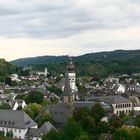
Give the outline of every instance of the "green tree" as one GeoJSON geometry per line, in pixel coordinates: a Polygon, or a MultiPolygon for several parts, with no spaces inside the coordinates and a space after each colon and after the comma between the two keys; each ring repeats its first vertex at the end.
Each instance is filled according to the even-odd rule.
{"type": "Polygon", "coordinates": [[[68,120],[68,121],[64,127],[63,132],[62,138],[65,140],[74,140],[80,137],[83,133],[83,131],[79,123],[78,123],[72,119],[68,120]]]}
{"type": "Polygon", "coordinates": [[[77,121],[81,121],[85,119],[86,117],[90,116],[91,112],[91,110],[87,107],[81,107],[83,108],[78,108],[74,110],[73,114],[73,118],[77,121]]]}
{"type": "Polygon", "coordinates": [[[0,131],[0,137],[5,137],[5,132],[4,131],[0,131]]]}
{"type": "Polygon", "coordinates": [[[10,105],[7,103],[3,103],[0,105],[0,109],[11,109],[10,105]]]}
{"type": "Polygon", "coordinates": [[[25,100],[27,104],[28,103],[36,103],[41,104],[43,101],[44,97],[42,93],[38,91],[31,91],[28,96],[27,96],[25,100]]]}
{"type": "Polygon", "coordinates": [[[61,133],[57,132],[57,131],[53,129],[48,133],[43,135],[42,140],[62,140],[61,137],[61,133]]]}
{"type": "Polygon", "coordinates": [[[108,123],[103,121],[104,122],[99,122],[97,127],[97,131],[99,134],[103,133],[107,133],[109,131],[109,127],[108,123]]]}
{"type": "Polygon", "coordinates": [[[41,105],[34,103],[30,104],[29,104],[23,109],[31,118],[35,119],[39,113],[41,108],[41,105]]]}
{"type": "Polygon", "coordinates": [[[140,127],[140,115],[137,115],[135,120],[136,126],[140,127]]]}
{"type": "Polygon", "coordinates": [[[5,82],[5,84],[11,86],[12,85],[12,81],[10,77],[6,77],[5,82]]]}
{"type": "Polygon", "coordinates": [[[119,116],[115,115],[113,115],[109,120],[109,127],[111,132],[115,132],[117,128],[119,128],[123,125],[123,121],[122,120],[119,116]]]}
{"type": "Polygon", "coordinates": [[[12,139],[13,135],[13,133],[14,132],[10,131],[6,133],[6,137],[11,137],[12,139]]]}
{"type": "Polygon", "coordinates": [[[103,116],[104,118],[105,112],[105,111],[101,104],[97,103],[92,107],[91,111],[91,115],[95,120],[96,126],[100,121],[103,116]]]}
{"type": "Polygon", "coordinates": [[[55,93],[57,95],[61,95],[62,94],[62,90],[56,86],[54,85],[53,85],[49,87],[46,87],[48,91],[49,90],[51,93],[55,93]]]}
{"type": "Polygon", "coordinates": [[[42,125],[47,121],[48,121],[52,123],[54,123],[52,118],[50,114],[48,113],[50,112],[43,112],[39,117],[37,120],[37,121],[40,127],[42,125]]]}

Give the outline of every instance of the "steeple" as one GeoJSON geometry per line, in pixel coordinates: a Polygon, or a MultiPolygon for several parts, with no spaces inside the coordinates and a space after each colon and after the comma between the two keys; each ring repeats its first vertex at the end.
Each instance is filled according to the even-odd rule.
{"type": "Polygon", "coordinates": [[[70,83],[69,77],[67,72],[66,74],[65,77],[65,82],[63,94],[63,102],[69,104],[71,104],[72,103],[74,99],[74,95],[71,88],[70,83]]]}
{"type": "Polygon", "coordinates": [[[65,95],[70,95],[72,91],[71,90],[70,82],[69,78],[68,73],[66,73],[65,78],[64,92],[65,95]]]}

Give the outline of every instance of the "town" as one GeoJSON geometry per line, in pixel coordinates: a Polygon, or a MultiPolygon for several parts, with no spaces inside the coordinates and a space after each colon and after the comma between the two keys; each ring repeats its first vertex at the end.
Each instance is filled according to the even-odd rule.
{"type": "MultiPolygon", "coordinates": [[[[1,83],[0,88],[0,137],[20,139],[27,140],[46,140],[65,139],[69,140],[70,139],[75,140],[77,136],[80,140],[95,140],[93,139],[109,140],[116,139],[113,137],[121,136],[120,132],[134,131],[134,134],[138,132],[137,136],[131,136],[140,138],[140,84],[137,80],[137,78],[140,74],[138,73],[133,74],[129,75],[125,74],[121,75],[109,75],[107,78],[98,80],[93,76],[86,79],[77,76],[76,72],[76,68],[71,57],[67,62],[67,66],[65,66],[65,73],[59,73],[59,77],[50,74],[51,72],[45,67],[44,71],[30,71],[27,76],[20,76],[16,73],[11,74],[6,78],[5,83],[1,83]]],[[[29,67],[24,67],[23,71],[29,70],[29,67]]]]}

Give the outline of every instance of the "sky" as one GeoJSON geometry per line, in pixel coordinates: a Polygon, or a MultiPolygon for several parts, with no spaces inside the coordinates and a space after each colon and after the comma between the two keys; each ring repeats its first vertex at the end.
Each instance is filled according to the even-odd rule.
{"type": "Polygon", "coordinates": [[[70,55],[74,56],[83,54],[88,53],[104,51],[108,51],[122,49],[130,50],[135,49],[140,49],[140,0],[0,0],[0,58],[4,58],[8,61],[13,60],[18,58],[38,56],[47,55],[70,55]]]}

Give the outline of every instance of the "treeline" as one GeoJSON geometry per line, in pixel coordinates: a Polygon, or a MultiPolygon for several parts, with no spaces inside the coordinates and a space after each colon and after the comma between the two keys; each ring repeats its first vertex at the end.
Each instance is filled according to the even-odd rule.
{"type": "MultiPolygon", "coordinates": [[[[76,67],[76,71],[78,76],[94,76],[100,78],[106,77],[111,74],[125,74],[140,73],[140,60],[130,59],[121,59],[119,60],[99,60],[94,61],[92,60],[74,61],[75,67],[76,67]]],[[[51,63],[41,64],[32,65],[34,70],[44,70],[45,67],[47,67],[50,73],[51,72],[53,74],[65,73],[66,68],[67,64],[66,60],[65,62],[55,63],[56,62],[51,63]]]]}

